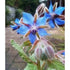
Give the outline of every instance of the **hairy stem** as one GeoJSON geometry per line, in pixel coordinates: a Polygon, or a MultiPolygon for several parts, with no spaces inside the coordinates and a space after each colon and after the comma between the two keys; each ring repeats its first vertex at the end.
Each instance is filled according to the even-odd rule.
{"type": "Polygon", "coordinates": [[[45,67],[46,62],[44,61],[41,67],[41,70],[43,70],[44,65],[45,67]]]}
{"type": "Polygon", "coordinates": [[[39,59],[38,61],[37,59],[37,66],[38,70],[41,70],[40,63],[39,59]]]}

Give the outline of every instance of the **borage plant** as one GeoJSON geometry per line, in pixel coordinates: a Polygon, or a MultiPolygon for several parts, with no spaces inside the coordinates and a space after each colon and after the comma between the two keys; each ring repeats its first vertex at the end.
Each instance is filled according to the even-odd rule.
{"type": "Polygon", "coordinates": [[[56,8],[56,4],[58,3],[53,4],[55,5],[53,7],[51,2],[50,1],[49,11],[45,5],[43,4],[39,5],[39,7],[38,7],[34,16],[34,18],[30,13],[24,12],[23,11],[23,16],[19,19],[17,18],[13,23],[15,24],[10,26],[13,28],[11,29],[16,30],[17,33],[23,35],[25,37],[27,37],[28,35],[29,39],[30,40],[25,41],[22,45],[17,44],[14,40],[11,40],[11,43],[14,48],[18,51],[20,56],[21,56],[23,60],[27,62],[27,65],[25,69],[23,70],[64,70],[64,66],[61,62],[56,59],[56,58],[58,54],[55,53],[55,51],[54,47],[51,42],[47,41],[49,40],[46,40],[44,36],[48,36],[49,35],[50,37],[50,34],[47,33],[45,29],[46,28],[48,28],[47,22],[48,23],[50,27],[51,25],[51,28],[54,28],[55,26],[64,24],[64,21],[61,17],[64,15],[61,15],[64,10],[64,7],[60,7],[56,8]],[[39,13],[40,14],[43,13],[44,15],[40,17],[39,13]],[[44,12],[40,12],[40,9],[43,8],[42,11],[44,12]]]}

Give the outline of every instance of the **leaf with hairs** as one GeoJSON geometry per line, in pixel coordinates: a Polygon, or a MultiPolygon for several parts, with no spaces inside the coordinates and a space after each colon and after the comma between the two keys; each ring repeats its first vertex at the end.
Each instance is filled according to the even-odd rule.
{"type": "MultiPolygon", "coordinates": [[[[25,69],[23,70],[37,70],[37,66],[33,64],[28,63],[25,69]]],[[[30,59],[36,62],[36,60],[34,56],[34,55],[33,53],[30,57],[30,59]]]]}
{"type": "Polygon", "coordinates": [[[18,44],[13,40],[11,40],[11,43],[14,48],[18,51],[23,60],[27,62],[27,63],[31,63],[35,64],[35,62],[34,62],[28,57],[19,44],[18,44]]]}
{"type": "Polygon", "coordinates": [[[64,70],[64,65],[59,61],[55,59],[51,62],[48,62],[48,69],[46,70],[64,70]]]}

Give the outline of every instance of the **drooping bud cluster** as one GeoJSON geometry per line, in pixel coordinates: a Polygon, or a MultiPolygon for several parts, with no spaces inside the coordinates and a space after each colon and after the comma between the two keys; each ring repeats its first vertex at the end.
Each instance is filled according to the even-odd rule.
{"type": "Polygon", "coordinates": [[[41,40],[37,43],[35,50],[34,54],[35,52],[35,57],[37,60],[41,60],[39,59],[43,60],[50,59],[51,61],[54,57],[54,50],[50,44],[48,44],[47,40],[43,39],[39,39],[41,40]]]}
{"type": "Polygon", "coordinates": [[[38,13],[38,17],[40,17],[44,16],[44,14],[45,10],[44,12],[45,5],[46,4],[42,3],[36,8],[36,13],[38,13]]]}

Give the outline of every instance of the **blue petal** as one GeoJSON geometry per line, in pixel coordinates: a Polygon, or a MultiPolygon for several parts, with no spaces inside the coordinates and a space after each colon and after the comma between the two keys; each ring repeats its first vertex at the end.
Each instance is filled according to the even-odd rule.
{"type": "Polygon", "coordinates": [[[56,14],[61,15],[65,8],[66,7],[58,7],[55,11],[56,14]]]}
{"type": "Polygon", "coordinates": [[[51,27],[52,28],[56,27],[55,26],[52,20],[51,21],[50,19],[49,24],[51,27]]]}
{"type": "Polygon", "coordinates": [[[29,28],[24,25],[23,25],[17,30],[17,34],[18,33],[22,35],[26,34],[29,30],[29,28]]]}
{"type": "Polygon", "coordinates": [[[36,24],[38,26],[45,25],[46,23],[46,17],[44,16],[45,17],[38,18],[36,24]]]}
{"type": "Polygon", "coordinates": [[[15,22],[17,25],[20,25],[19,21],[21,21],[17,18],[16,17],[15,22]]]}
{"type": "Polygon", "coordinates": [[[61,54],[65,56],[65,52],[64,52],[61,54]]]}
{"type": "Polygon", "coordinates": [[[50,18],[52,16],[50,14],[46,13],[44,15],[46,18],[50,18]]]}
{"type": "Polygon", "coordinates": [[[42,28],[38,29],[38,32],[40,36],[43,36],[50,35],[46,32],[47,31],[42,28]]]}
{"type": "Polygon", "coordinates": [[[36,39],[36,35],[31,33],[29,35],[29,39],[32,44],[34,43],[36,39]]]}
{"type": "Polygon", "coordinates": [[[53,12],[53,8],[52,3],[50,0],[49,12],[52,13],[53,12]]]}
{"type": "Polygon", "coordinates": [[[19,27],[16,25],[10,25],[10,27],[14,30],[15,30],[19,27]]]}
{"type": "Polygon", "coordinates": [[[65,22],[65,20],[61,20],[60,18],[56,18],[55,21],[56,24],[59,25],[63,25],[65,22]]]}
{"type": "Polygon", "coordinates": [[[23,12],[23,21],[24,23],[32,25],[34,20],[34,17],[29,13],[23,12]]]}

